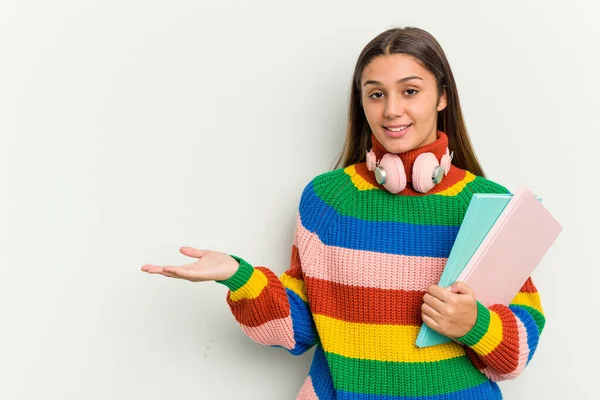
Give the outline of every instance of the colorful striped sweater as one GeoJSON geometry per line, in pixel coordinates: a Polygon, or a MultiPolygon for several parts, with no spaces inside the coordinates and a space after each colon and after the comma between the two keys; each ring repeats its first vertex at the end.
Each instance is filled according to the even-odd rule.
{"type": "MultiPolygon", "coordinates": [[[[246,335],[260,344],[284,348],[296,356],[315,346],[315,352],[308,376],[300,389],[297,399],[415,400],[470,399],[476,400],[501,399],[502,395],[496,381],[518,377],[531,359],[536,349],[545,320],[537,290],[530,278],[509,306],[495,305],[488,308],[478,303],[478,320],[470,333],[450,343],[420,349],[414,345],[421,325],[421,306],[428,287],[438,281],[473,193],[507,193],[506,189],[498,184],[453,166],[443,181],[427,194],[415,193],[410,184],[398,195],[391,194],[378,184],[363,162],[319,175],[306,186],[301,197],[289,269],[278,278],[271,270],[261,266],[254,267],[241,258],[234,256],[240,263],[239,269],[230,279],[220,282],[228,287],[227,301],[235,318],[246,335]]],[[[440,158],[447,144],[447,138],[442,132],[434,143],[401,155],[406,164],[423,151],[433,151],[440,158]]],[[[374,149],[379,159],[384,151],[373,138],[374,149]]]]}

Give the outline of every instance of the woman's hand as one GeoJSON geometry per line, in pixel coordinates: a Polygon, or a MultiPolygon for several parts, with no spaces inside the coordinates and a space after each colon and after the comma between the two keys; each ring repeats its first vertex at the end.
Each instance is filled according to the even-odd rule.
{"type": "Polygon", "coordinates": [[[183,279],[193,282],[216,280],[225,280],[234,275],[239,266],[239,262],[227,254],[220,252],[205,250],[201,250],[185,246],[180,248],[180,252],[184,255],[198,259],[198,261],[180,266],[165,266],[163,267],[150,264],[144,265],[140,270],[152,274],[160,274],[167,277],[183,279]]]}
{"type": "Polygon", "coordinates": [[[424,323],[432,329],[452,339],[458,338],[467,334],[475,324],[477,319],[477,304],[475,295],[471,288],[462,282],[456,282],[448,288],[445,288],[435,285],[430,286],[427,293],[423,297],[424,303],[421,308],[422,312],[421,315],[424,323]]]}

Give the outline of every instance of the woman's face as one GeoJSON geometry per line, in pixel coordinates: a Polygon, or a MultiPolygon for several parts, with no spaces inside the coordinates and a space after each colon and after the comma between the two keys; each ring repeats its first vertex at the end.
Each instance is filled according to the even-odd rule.
{"type": "Polygon", "coordinates": [[[364,69],[361,78],[361,98],[364,112],[369,125],[376,138],[389,153],[402,153],[434,142],[437,138],[437,114],[447,106],[446,94],[438,96],[437,85],[434,75],[424,68],[411,56],[404,54],[393,54],[375,57],[364,69]]]}

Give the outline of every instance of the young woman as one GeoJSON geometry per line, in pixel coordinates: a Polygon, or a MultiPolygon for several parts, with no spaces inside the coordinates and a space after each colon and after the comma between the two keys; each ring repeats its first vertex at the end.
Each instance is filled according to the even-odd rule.
{"type": "Polygon", "coordinates": [[[386,30],[375,38],[360,53],[352,82],[347,138],[336,169],[315,177],[305,188],[301,197],[289,268],[280,278],[263,266],[253,266],[238,256],[182,246],[181,253],[199,260],[183,266],[144,265],[141,270],[196,282],[214,280],[229,287],[227,302],[245,334],[262,345],[282,347],[297,355],[316,347],[309,375],[300,389],[298,399],[437,399],[502,399],[497,381],[518,377],[533,356],[545,319],[537,291],[530,278],[510,305],[482,306],[467,285],[459,281],[447,289],[437,285],[473,193],[508,193],[507,189],[485,177],[468,137],[451,68],[439,43],[426,31],[416,28],[386,30]],[[418,349],[415,342],[422,323],[454,340],[450,343],[418,349]]]}

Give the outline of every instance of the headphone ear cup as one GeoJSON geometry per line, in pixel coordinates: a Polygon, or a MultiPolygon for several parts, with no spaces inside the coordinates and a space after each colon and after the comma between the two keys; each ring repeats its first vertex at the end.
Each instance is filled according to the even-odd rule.
{"type": "Polygon", "coordinates": [[[449,155],[444,155],[441,160],[441,163],[440,163],[444,170],[444,175],[446,175],[449,173],[451,164],[451,159],[449,155]]]}
{"type": "Polygon", "coordinates": [[[413,166],[412,183],[414,189],[421,193],[426,193],[432,189],[435,185],[433,179],[433,171],[439,166],[439,162],[433,153],[423,153],[417,157],[413,166]]]}
{"type": "Polygon", "coordinates": [[[453,159],[454,151],[451,155],[448,148],[446,148],[446,151],[444,157],[443,155],[440,164],[444,171],[444,175],[446,176],[449,172],[451,167],[452,157],[453,159]]]}
{"type": "Polygon", "coordinates": [[[396,194],[402,191],[406,186],[407,181],[403,163],[398,155],[387,153],[382,158],[379,163],[379,167],[385,171],[386,175],[386,182],[382,185],[390,192],[396,194]]]}
{"type": "Polygon", "coordinates": [[[366,164],[369,171],[374,171],[376,167],[376,156],[372,149],[366,153],[366,164]]]}

